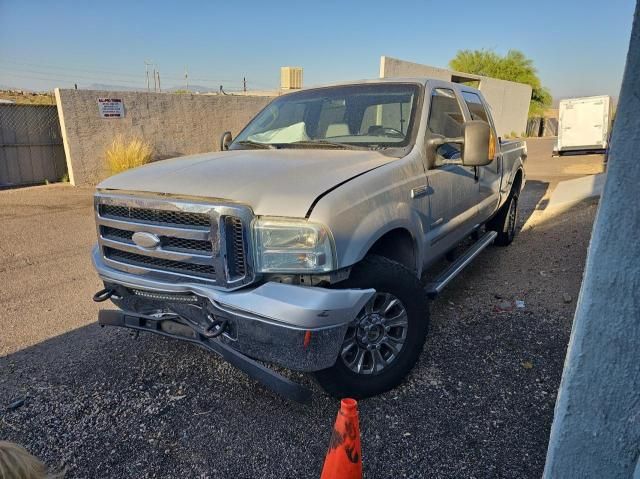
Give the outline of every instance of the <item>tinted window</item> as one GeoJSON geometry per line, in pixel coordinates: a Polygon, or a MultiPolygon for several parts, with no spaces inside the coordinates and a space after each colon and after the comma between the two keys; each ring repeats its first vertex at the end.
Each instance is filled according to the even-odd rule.
{"type": "Polygon", "coordinates": [[[489,123],[488,115],[482,102],[480,98],[477,94],[468,92],[463,92],[462,95],[467,106],[471,114],[472,120],[481,120],[489,123]]]}
{"type": "MultiPolygon", "coordinates": [[[[437,88],[432,91],[430,109],[428,123],[428,127],[431,133],[449,138],[454,138],[462,136],[462,126],[464,122],[464,118],[459,104],[453,90],[441,88],[437,88]]],[[[445,159],[452,159],[458,157],[461,148],[459,144],[448,143],[438,148],[437,154],[445,159]]]]}

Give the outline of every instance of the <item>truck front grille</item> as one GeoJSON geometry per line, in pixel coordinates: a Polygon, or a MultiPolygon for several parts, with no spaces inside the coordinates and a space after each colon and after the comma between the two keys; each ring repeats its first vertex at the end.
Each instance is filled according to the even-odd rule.
{"type": "Polygon", "coordinates": [[[249,208],[233,204],[211,204],[195,201],[98,193],[95,198],[98,239],[104,261],[113,268],[136,274],[179,282],[200,282],[214,284],[218,287],[229,289],[247,284],[254,280],[251,264],[251,253],[247,240],[252,213],[249,208]],[[152,241],[151,247],[140,240],[140,236],[152,241]],[[140,232],[148,235],[137,235],[134,242],[134,234],[140,232]]]}

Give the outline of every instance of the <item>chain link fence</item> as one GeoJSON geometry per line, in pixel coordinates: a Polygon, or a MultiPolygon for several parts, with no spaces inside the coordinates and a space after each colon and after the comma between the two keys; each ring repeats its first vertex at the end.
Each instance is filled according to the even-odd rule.
{"type": "Polygon", "coordinates": [[[50,105],[34,105],[0,104],[0,187],[6,187],[44,183],[64,180],[66,176],[66,164],[59,119],[56,106],[50,105]]]}

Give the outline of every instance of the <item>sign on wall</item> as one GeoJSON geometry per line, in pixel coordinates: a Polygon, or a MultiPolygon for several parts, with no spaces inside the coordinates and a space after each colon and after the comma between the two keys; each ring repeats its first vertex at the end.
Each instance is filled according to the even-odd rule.
{"type": "Polygon", "coordinates": [[[98,98],[99,113],[102,118],[124,118],[125,114],[124,109],[124,104],[122,99],[118,98],[98,98]]]}

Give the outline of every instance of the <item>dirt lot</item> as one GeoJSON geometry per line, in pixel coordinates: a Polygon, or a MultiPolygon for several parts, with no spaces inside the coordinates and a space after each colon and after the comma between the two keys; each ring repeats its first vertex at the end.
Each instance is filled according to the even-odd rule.
{"type": "MultiPolygon", "coordinates": [[[[0,438],[22,443],[54,469],[68,468],[68,477],[270,477],[285,478],[318,477],[338,403],[325,395],[306,376],[294,375],[295,379],[311,385],[316,393],[311,407],[296,405],[277,397],[209,353],[188,345],[146,334],[135,340],[125,331],[95,326],[97,307],[89,298],[101,286],[91,268],[89,254],[95,235],[89,190],[58,185],[0,192],[0,438]],[[26,402],[15,409],[7,407],[20,398],[26,402]]],[[[510,248],[489,247],[432,305],[432,329],[418,366],[400,389],[360,403],[365,476],[371,478],[422,477],[491,477],[536,478],[541,476],[550,425],[596,205],[587,202],[560,216],[547,215],[542,208],[557,181],[600,171],[600,156],[550,158],[551,140],[529,141],[528,183],[522,198],[522,231],[510,248]],[[524,300],[525,308],[513,308],[513,300],[524,300]]]]}

